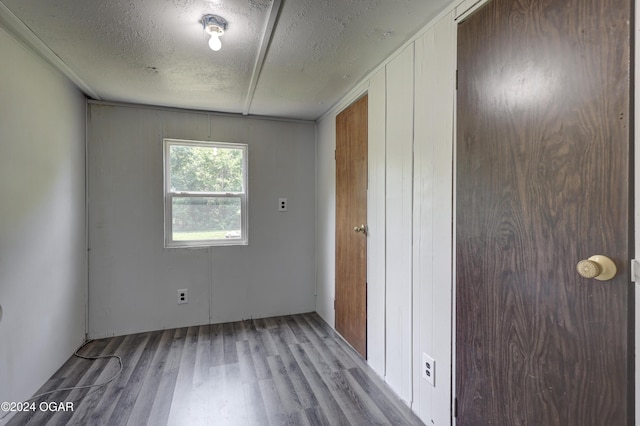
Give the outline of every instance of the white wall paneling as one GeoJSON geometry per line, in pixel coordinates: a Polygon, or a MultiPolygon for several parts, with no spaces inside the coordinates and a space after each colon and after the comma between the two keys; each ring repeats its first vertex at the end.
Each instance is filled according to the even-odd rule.
{"type": "Polygon", "coordinates": [[[413,167],[413,111],[414,89],[414,48],[413,43],[386,66],[386,98],[387,102],[386,129],[386,318],[386,363],[385,380],[396,393],[409,405],[412,401],[412,241],[413,167]]]}
{"type": "Polygon", "coordinates": [[[0,70],[0,200],[0,303],[3,307],[0,322],[0,401],[21,401],[31,396],[66,360],[84,340],[86,311],[87,283],[86,227],[85,216],[85,126],[86,104],[84,96],[64,77],[28,50],[0,26],[0,43],[2,55],[0,70]]]}
{"type": "Polygon", "coordinates": [[[371,78],[368,97],[368,179],[367,224],[368,228],[367,241],[367,347],[368,363],[380,376],[385,377],[385,361],[386,349],[385,345],[386,279],[386,219],[386,117],[386,71],[384,67],[371,78]]]}
{"type": "Polygon", "coordinates": [[[314,310],[315,236],[315,139],[313,123],[298,123],[200,113],[92,103],[90,107],[89,143],[90,201],[89,213],[90,245],[90,336],[100,337],[160,329],[304,312],[314,310]],[[247,143],[249,163],[249,245],[192,249],[163,247],[163,198],[162,141],[164,137],[172,138],[247,143]],[[177,289],[189,289],[189,304],[177,305],[177,289]],[[287,213],[277,212],[278,197],[288,197],[289,204],[287,213]]]}
{"type": "Polygon", "coordinates": [[[415,43],[416,63],[414,166],[413,278],[414,334],[414,411],[428,424],[449,424],[451,408],[452,290],[452,233],[453,213],[452,209],[453,143],[453,122],[455,83],[455,25],[452,14],[448,14],[427,30],[415,43]],[[422,353],[430,355],[436,362],[435,387],[422,378],[422,353]]]}
{"type": "Polygon", "coordinates": [[[336,182],[335,175],[335,161],[336,137],[335,115],[331,114],[317,123],[316,188],[317,200],[316,245],[317,261],[316,284],[316,311],[325,321],[333,327],[335,326],[335,312],[334,308],[335,288],[335,189],[336,182]]]}

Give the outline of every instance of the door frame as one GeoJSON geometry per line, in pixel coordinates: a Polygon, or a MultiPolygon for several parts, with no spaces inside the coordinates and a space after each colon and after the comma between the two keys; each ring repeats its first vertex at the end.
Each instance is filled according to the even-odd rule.
{"type": "MultiPolygon", "coordinates": [[[[450,416],[452,425],[457,425],[457,411],[456,400],[457,390],[456,386],[457,380],[457,371],[456,367],[457,363],[456,331],[457,327],[457,285],[457,231],[455,222],[457,215],[457,137],[457,113],[458,109],[457,100],[457,75],[456,78],[456,85],[453,95],[453,126],[452,149],[453,153],[452,178],[453,183],[452,204],[452,218],[454,222],[452,228],[452,279],[451,283],[452,301],[451,312],[452,324],[450,332],[451,352],[451,381],[450,385],[451,393],[451,403],[450,416]]],[[[455,58],[455,69],[458,69],[457,55],[458,35],[457,27],[487,3],[492,0],[463,0],[455,9],[454,20],[455,30],[453,35],[454,39],[453,44],[456,51],[455,58]]]]}
{"type": "MultiPolygon", "coordinates": [[[[368,188],[369,174],[369,155],[368,151],[369,143],[369,114],[367,111],[365,130],[367,136],[365,153],[366,157],[365,165],[366,169],[364,206],[366,213],[363,219],[367,228],[363,235],[358,235],[358,237],[365,238],[365,251],[364,268],[365,279],[364,300],[364,347],[358,349],[344,336],[338,332],[339,336],[366,360],[368,359],[368,337],[369,333],[368,326],[368,287],[369,261],[369,240],[368,236],[369,194],[368,188]]],[[[334,188],[338,188],[337,173],[337,143],[338,139],[337,134],[338,128],[337,124],[338,116],[346,110],[362,100],[363,98],[367,98],[366,106],[368,111],[369,105],[368,96],[368,92],[366,89],[353,97],[335,113],[334,122],[336,126],[335,151],[335,157],[334,161],[336,182],[334,188]]],[[[337,310],[337,278],[338,262],[337,258],[334,267],[334,324],[336,331],[338,331],[337,310]]],[[[338,225],[337,218],[338,214],[337,203],[337,189],[336,192],[336,200],[335,213],[336,221],[334,231],[335,242],[333,247],[337,254],[337,233],[338,225]]],[[[354,224],[348,224],[346,226],[348,230],[354,224]]]]}
{"type": "MultiPolygon", "coordinates": [[[[640,141],[638,137],[640,130],[640,71],[638,67],[640,63],[640,47],[638,43],[640,39],[640,1],[633,1],[633,17],[631,39],[633,49],[631,53],[633,74],[630,79],[633,87],[633,104],[632,102],[634,124],[631,130],[633,135],[633,141],[631,148],[634,153],[634,161],[632,170],[633,176],[631,184],[633,189],[633,200],[630,204],[634,210],[634,215],[631,221],[630,225],[634,251],[636,257],[640,251],[640,228],[635,225],[640,222],[640,141]]],[[[640,357],[638,356],[640,348],[640,281],[631,269],[631,278],[635,285],[635,303],[632,305],[635,311],[635,318],[631,325],[634,327],[635,377],[634,383],[635,395],[635,413],[636,417],[635,424],[640,426],[640,357]]],[[[629,260],[632,265],[634,260],[629,260]]]]}

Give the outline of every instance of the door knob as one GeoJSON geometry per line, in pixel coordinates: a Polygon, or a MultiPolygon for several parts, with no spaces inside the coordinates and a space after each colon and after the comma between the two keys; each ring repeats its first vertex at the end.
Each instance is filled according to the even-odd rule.
{"type": "Polygon", "coordinates": [[[365,233],[367,233],[366,226],[367,225],[363,224],[362,225],[354,227],[354,232],[359,233],[367,234],[365,233]]]}
{"type": "Polygon", "coordinates": [[[578,273],[585,278],[594,278],[598,280],[605,281],[612,279],[616,275],[617,269],[615,263],[609,258],[603,255],[594,255],[585,260],[579,261],[576,268],[578,273]]]}

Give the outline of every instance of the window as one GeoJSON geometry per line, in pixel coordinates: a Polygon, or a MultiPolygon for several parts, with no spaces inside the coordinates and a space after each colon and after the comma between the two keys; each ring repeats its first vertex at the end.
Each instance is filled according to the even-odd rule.
{"type": "Polygon", "coordinates": [[[244,245],[248,244],[247,227],[247,145],[243,144],[164,139],[165,247],[185,247],[231,245],[244,245]]]}

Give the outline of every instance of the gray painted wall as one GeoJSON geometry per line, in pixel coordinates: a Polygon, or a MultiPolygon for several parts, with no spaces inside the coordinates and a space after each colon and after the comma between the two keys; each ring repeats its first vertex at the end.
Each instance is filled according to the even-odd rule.
{"type": "Polygon", "coordinates": [[[0,401],[20,401],[32,395],[64,362],[84,340],[85,331],[87,284],[85,201],[85,99],[74,86],[0,27],[0,50],[2,58],[0,74],[0,306],[0,401]]]}
{"type": "Polygon", "coordinates": [[[89,106],[89,242],[90,250],[89,309],[90,336],[94,338],[160,329],[314,311],[315,305],[315,125],[193,112],[110,105],[96,103],[89,106]],[[163,247],[163,185],[162,140],[168,138],[247,143],[249,147],[249,245],[188,249],[163,247]],[[177,305],[177,289],[188,288],[189,304],[177,305]],[[277,212],[279,197],[288,198],[288,212],[277,212]]]}

